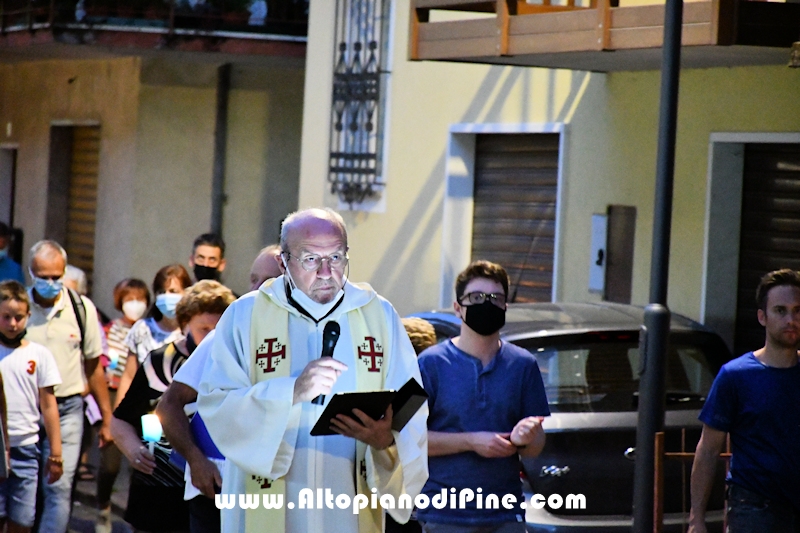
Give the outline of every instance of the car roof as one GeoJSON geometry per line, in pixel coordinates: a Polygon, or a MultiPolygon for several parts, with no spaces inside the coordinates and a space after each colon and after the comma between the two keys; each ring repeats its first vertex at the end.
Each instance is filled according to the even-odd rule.
{"type": "MultiPolygon", "coordinates": [[[[503,337],[507,339],[520,337],[547,336],[595,331],[638,330],[644,321],[644,307],[606,302],[598,303],[515,303],[509,304],[506,316],[506,323],[501,332],[503,337]]],[[[670,329],[674,332],[709,331],[704,326],[684,316],[672,313],[670,329]]],[[[460,326],[460,320],[451,309],[420,313],[415,313],[413,316],[460,326]]]]}

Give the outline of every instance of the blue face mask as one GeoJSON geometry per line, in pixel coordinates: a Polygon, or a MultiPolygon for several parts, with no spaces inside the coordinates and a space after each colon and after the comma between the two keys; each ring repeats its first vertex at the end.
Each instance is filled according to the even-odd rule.
{"type": "Polygon", "coordinates": [[[43,298],[47,300],[54,299],[61,291],[63,286],[62,279],[53,280],[35,277],[31,274],[34,290],[43,298]]]}
{"type": "Polygon", "coordinates": [[[2,248],[4,249],[0,249],[0,261],[7,257],[8,253],[8,249],[6,248],[2,248]]]}
{"type": "Polygon", "coordinates": [[[176,308],[183,295],[182,294],[168,293],[165,293],[157,295],[155,304],[159,311],[168,319],[174,319],[176,315],[176,308]]]}

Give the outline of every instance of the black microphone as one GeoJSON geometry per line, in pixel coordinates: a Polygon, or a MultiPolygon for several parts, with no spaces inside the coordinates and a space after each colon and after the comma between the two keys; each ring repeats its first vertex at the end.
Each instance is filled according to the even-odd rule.
{"type": "MultiPolygon", "coordinates": [[[[334,348],[338,341],[340,334],[340,325],[335,320],[327,322],[323,331],[321,358],[333,356],[334,348]]],[[[325,399],[325,395],[320,395],[311,402],[316,405],[323,405],[325,399]]]]}

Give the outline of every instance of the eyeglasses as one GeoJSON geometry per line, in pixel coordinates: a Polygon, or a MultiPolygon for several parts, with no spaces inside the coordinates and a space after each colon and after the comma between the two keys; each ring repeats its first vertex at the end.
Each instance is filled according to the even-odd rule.
{"type": "Polygon", "coordinates": [[[462,295],[460,302],[463,305],[479,305],[484,303],[488,299],[496,306],[502,308],[506,305],[506,296],[502,293],[494,293],[473,292],[462,295]]]}
{"type": "Polygon", "coordinates": [[[288,252],[283,253],[288,257],[297,260],[305,271],[312,272],[318,271],[323,262],[326,261],[331,269],[338,269],[343,268],[347,264],[349,259],[346,252],[335,252],[327,256],[323,256],[312,254],[301,257],[297,257],[288,252]]]}

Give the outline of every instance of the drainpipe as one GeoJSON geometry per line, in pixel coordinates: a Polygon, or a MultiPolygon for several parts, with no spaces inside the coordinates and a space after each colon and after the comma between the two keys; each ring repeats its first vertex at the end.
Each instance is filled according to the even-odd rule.
{"type": "Polygon", "coordinates": [[[633,533],[650,533],[654,531],[655,433],[663,430],[665,410],[665,376],[670,317],[667,300],[671,224],[680,65],[683,0],[666,0],[662,65],[657,165],[654,211],[653,244],[651,259],[650,303],[645,310],[644,327],[642,332],[639,400],[634,481],[633,533]]]}
{"type": "Polygon", "coordinates": [[[217,88],[216,115],[214,138],[214,156],[212,181],[211,232],[222,236],[223,209],[227,198],[225,191],[225,177],[228,107],[231,76],[231,63],[225,63],[218,68],[217,88]]]}

